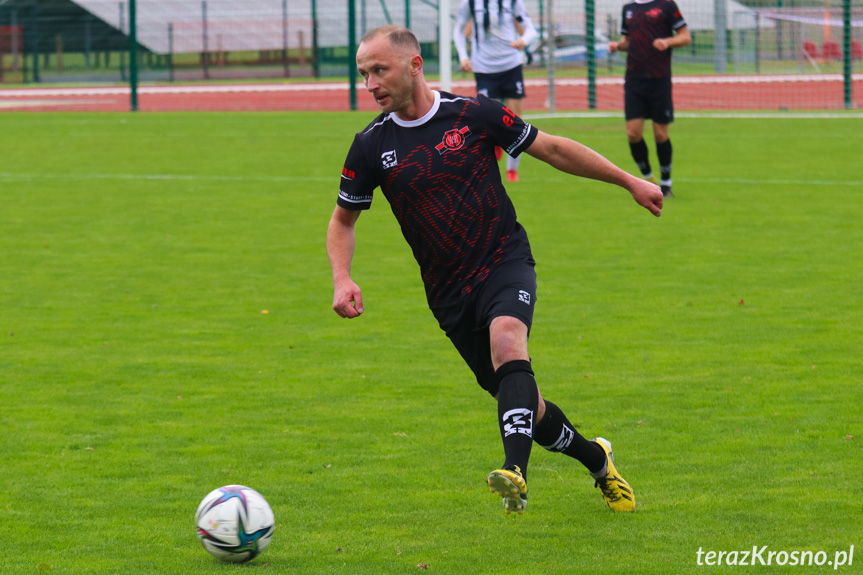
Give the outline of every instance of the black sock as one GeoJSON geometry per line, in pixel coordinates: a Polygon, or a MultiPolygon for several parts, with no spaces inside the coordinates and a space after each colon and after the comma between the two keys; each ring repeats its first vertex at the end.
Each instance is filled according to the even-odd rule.
{"type": "Polygon", "coordinates": [[[657,143],[657,154],[660,166],[661,179],[666,181],[671,180],[672,156],[672,145],[670,139],[661,143],[657,143]]]}
{"type": "Polygon", "coordinates": [[[635,161],[643,176],[647,177],[653,174],[648,157],[648,149],[643,137],[641,140],[635,143],[630,143],[631,154],[635,161]]]}
{"type": "Polygon", "coordinates": [[[534,440],[548,451],[563,453],[578,460],[591,472],[600,471],[605,464],[606,458],[604,450],[597,444],[586,439],[578,433],[558,406],[545,399],[545,413],[542,420],[537,423],[534,435],[534,440]]]}
{"type": "Polygon", "coordinates": [[[499,421],[505,454],[504,467],[515,465],[519,467],[522,474],[526,479],[528,462],[533,440],[533,434],[539,395],[529,360],[515,360],[507,363],[499,367],[495,374],[499,381],[498,406],[499,421]]]}

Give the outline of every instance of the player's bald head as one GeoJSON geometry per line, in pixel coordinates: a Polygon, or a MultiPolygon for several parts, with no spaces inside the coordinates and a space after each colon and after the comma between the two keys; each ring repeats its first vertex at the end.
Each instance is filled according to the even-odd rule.
{"type": "Polygon", "coordinates": [[[420,45],[415,35],[408,29],[404,27],[395,25],[386,25],[374,29],[365,34],[361,40],[361,44],[368,42],[382,36],[387,37],[391,48],[401,54],[409,57],[415,54],[420,54],[420,45]]]}

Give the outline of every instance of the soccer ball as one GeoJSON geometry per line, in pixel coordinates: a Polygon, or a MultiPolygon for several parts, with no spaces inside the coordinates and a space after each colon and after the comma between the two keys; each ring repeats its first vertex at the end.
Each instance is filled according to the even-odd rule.
{"type": "Polygon", "coordinates": [[[237,563],[249,561],[259,555],[269,545],[274,529],[274,515],[267,501],[256,490],[240,485],[228,485],[214,490],[205,497],[198,507],[195,517],[198,537],[203,547],[211,554],[222,561],[237,563]]]}

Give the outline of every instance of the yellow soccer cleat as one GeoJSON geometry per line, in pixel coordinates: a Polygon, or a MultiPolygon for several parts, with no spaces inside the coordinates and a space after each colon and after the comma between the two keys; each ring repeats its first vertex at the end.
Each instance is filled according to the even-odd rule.
{"type": "Polygon", "coordinates": [[[652,175],[648,177],[642,176],[643,179],[656,185],[659,185],[659,182],[655,176],[656,175],[652,175]]]}
{"type": "Polygon", "coordinates": [[[613,511],[630,512],[634,510],[635,506],[634,494],[632,489],[628,483],[622,478],[615,468],[613,455],[610,442],[602,437],[598,437],[591,440],[601,446],[606,454],[607,460],[607,469],[604,477],[598,478],[594,477],[595,481],[595,487],[599,488],[606,503],[613,511]]]}
{"type": "Polygon", "coordinates": [[[502,497],[505,511],[508,514],[515,510],[519,515],[523,513],[527,504],[528,490],[524,479],[518,466],[513,466],[510,468],[499,469],[491,472],[488,477],[488,484],[491,492],[496,493],[502,497]]]}

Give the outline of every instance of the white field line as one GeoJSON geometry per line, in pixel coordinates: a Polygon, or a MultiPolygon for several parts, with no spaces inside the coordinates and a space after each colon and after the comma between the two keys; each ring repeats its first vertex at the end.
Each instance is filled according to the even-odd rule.
{"type": "MultiPolygon", "coordinates": [[[[773,112],[765,111],[727,111],[705,112],[683,112],[675,111],[675,118],[712,118],[745,119],[824,119],[832,118],[847,119],[858,119],[863,118],[863,112],[857,111],[834,111],[830,112],[806,111],[777,111],[773,112]]],[[[529,112],[524,114],[523,118],[528,120],[576,118],[624,118],[623,112],[589,111],[581,111],[579,112],[563,112],[555,113],[529,112]]]]}
{"type": "Polygon", "coordinates": [[[289,183],[299,181],[308,181],[333,182],[334,186],[338,186],[338,177],[311,177],[269,176],[265,177],[253,176],[241,176],[181,174],[111,174],[107,173],[85,174],[78,173],[56,174],[44,173],[40,174],[26,173],[0,172],[0,181],[72,180],[81,181],[110,180],[133,181],[183,181],[198,182],[209,181],[216,182],[289,183]]]}
{"type": "Polygon", "coordinates": [[[766,178],[690,178],[682,177],[674,179],[680,182],[708,184],[722,184],[745,185],[751,186],[756,185],[768,185],[789,186],[794,185],[844,187],[859,187],[863,186],[863,180],[839,180],[817,179],[794,179],[788,178],[784,179],[766,178]]]}
{"type": "MultiPolygon", "coordinates": [[[[81,181],[110,180],[133,181],[197,181],[262,183],[323,182],[332,183],[334,187],[338,185],[338,177],[282,176],[240,176],[177,174],[110,174],[106,173],[74,174],[61,174],[0,172],[0,181],[74,180],[81,181]]],[[[784,186],[793,185],[863,187],[863,180],[848,180],[773,178],[697,178],[675,177],[676,182],[711,184],[758,185],[767,185],[784,186]]],[[[569,180],[556,178],[536,180],[546,182],[564,182],[569,180]]]]}

